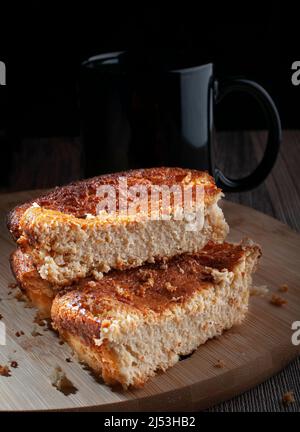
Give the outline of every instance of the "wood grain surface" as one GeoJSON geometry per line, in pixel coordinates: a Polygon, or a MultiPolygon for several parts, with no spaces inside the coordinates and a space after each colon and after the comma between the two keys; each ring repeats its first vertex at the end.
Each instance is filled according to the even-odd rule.
{"type": "MultiPolygon", "coordinates": [[[[254,190],[242,193],[226,193],[226,199],[238,203],[254,208],[285,223],[295,230],[300,232],[300,186],[299,177],[300,155],[300,130],[284,130],[279,156],[272,171],[264,183],[254,190]]],[[[291,362],[283,371],[250,391],[213,407],[209,411],[223,412],[250,411],[290,411],[300,411],[300,356],[295,361],[291,362]],[[282,395],[290,390],[294,391],[296,403],[287,405],[282,404],[282,395]]],[[[240,131],[238,132],[224,132],[216,134],[215,151],[217,165],[222,168],[227,175],[235,177],[242,176],[249,172],[256,166],[262,155],[266,140],[266,131],[240,131]]],[[[300,281],[300,269],[299,271],[299,283],[300,281]]]]}
{"type": "MultiPolygon", "coordinates": [[[[56,137],[55,139],[39,138],[28,139],[29,147],[24,141],[19,153],[15,154],[9,184],[6,190],[14,191],[24,189],[48,187],[58,184],[62,184],[82,176],[81,160],[82,150],[79,140],[71,137],[56,137]]],[[[284,130],[280,154],[274,168],[265,182],[253,191],[235,194],[227,194],[225,199],[249,206],[276,218],[288,225],[295,230],[300,231],[300,183],[298,179],[300,162],[300,130],[284,130]]],[[[242,394],[212,407],[208,410],[217,412],[256,411],[300,411],[300,356],[280,372],[261,384],[242,394]],[[282,394],[290,390],[294,391],[296,402],[289,405],[282,404],[282,394]]],[[[238,177],[244,175],[255,167],[261,156],[265,143],[266,133],[262,131],[243,132],[224,132],[216,134],[215,150],[216,160],[219,166],[229,175],[238,177]]]]}
{"type": "Polygon", "coordinates": [[[278,221],[249,208],[228,202],[224,202],[224,212],[231,227],[230,240],[238,240],[247,235],[260,242],[265,253],[255,279],[255,285],[268,285],[270,292],[266,297],[252,297],[249,314],[245,322],[199,348],[193,355],[183,360],[164,374],[160,374],[149,382],[143,389],[124,392],[118,389],[112,389],[96,381],[94,377],[74,359],[69,364],[65,359],[73,356],[66,344],[61,345],[55,333],[39,326],[35,328],[34,320],[35,310],[25,307],[26,303],[17,301],[14,297],[14,290],[10,295],[8,286],[13,280],[8,263],[8,255],[14,247],[5,226],[5,215],[8,209],[20,202],[40,193],[36,191],[2,195],[0,201],[1,224],[0,229],[1,246],[0,251],[0,312],[7,329],[7,342],[5,346],[0,346],[0,364],[8,364],[13,360],[18,361],[18,369],[11,368],[11,377],[0,377],[0,410],[60,410],[64,409],[127,410],[195,410],[204,409],[240,393],[256,385],[280,370],[300,352],[300,346],[294,346],[291,342],[291,325],[293,321],[300,320],[300,293],[299,276],[300,236],[278,221]],[[66,396],[51,386],[50,376],[56,364],[61,366],[78,390],[73,394],[66,396]],[[287,299],[287,304],[282,307],[273,306],[269,300],[273,292],[287,299]],[[288,293],[278,293],[278,287],[286,282],[289,287],[288,293]],[[223,368],[216,368],[219,359],[225,363],[223,368]],[[35,329],[43,336],[34,336],[31,332],[35,329]],[[15,333],[21,330],[25,333],[19,337],[15,333]]]}

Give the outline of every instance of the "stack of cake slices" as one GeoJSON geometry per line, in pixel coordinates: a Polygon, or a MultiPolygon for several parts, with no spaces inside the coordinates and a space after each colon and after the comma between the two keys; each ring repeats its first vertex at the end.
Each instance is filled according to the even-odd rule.
{"type": "Polygon", "coordinates": [[[47,194],[14,208],[8,216],[8,227],[18,246],[11,256],[11,268],[20,287],[44,316],[52,319],[53,326],[76,353],[80,360],[86,363],[110,385],[121,383],[124,388],[141,386],[160,369],[164,371],[175,364],[181,356],[189,354],[202,344],[243,320],[247,312],[251,279],[261,253],[260,247],[249,240],[236,244],[224,242],[229,229],[218,203],[222,196],[222,192],[207,173],[179,168],[152,168],[105,175],[59,187],[47,194]],[[201,205],[194,207],[194,219],[178,216],[178,210],[183,201],[174,199],[176,193],[171,194],[167,214],[161,214],[164,190],[181,191],[191,190],[195,198],[198,185],[201,192],[201,205]],[[132,194],[137,186],[136,201],[132,194]],[[140,190],[147,191],[143,199],[140,190]],[[158,191],[153,200],[153,190],[158,191]],[[126,190],[120,189],[120,181],[126,190]]]}

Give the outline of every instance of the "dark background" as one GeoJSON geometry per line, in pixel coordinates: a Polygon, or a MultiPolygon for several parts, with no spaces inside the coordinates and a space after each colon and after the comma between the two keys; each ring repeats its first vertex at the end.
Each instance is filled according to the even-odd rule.
{"type": "MultiPolygon", "coordinates": [[[[214,62],[216,75],[222,77],[234,75],[246,76],[262,84],[272,96],[278,107],[284,128],[298,128],[300,120],[294,103],[300,89],[291,86],[291,64],[295,59],[283,45],[283,20],[280,2],[243,2],[223,5],[215,3],[208,9],[199,2],[174,4],[164,7],[135,7],[113,4],[109,6],[104,2],[82,2],[81,6],[67,2],[57,4],[47,1],[43,2],[30,2],[1,10],[0,27],[0,59],[7,64],[7,86],[0,86],[0,141],[5,167],[0,176],[0,185],[13,187],[12,173],[17,169],[13,166],[20,153],[24,154],[24,139],[64,136],[75,137],[79,135],[78,92],[78,75],[80,62],[90,56],[99,53],[126,49],[139,54],[143,52],[156,61],[177,65],[196,65],[209,60],[214,62]]],[[[234,95],[221,104],[216,117],[216,125],[219,130],[262,129],[266,126],[253,101],[246,96],[234,95]]]]}

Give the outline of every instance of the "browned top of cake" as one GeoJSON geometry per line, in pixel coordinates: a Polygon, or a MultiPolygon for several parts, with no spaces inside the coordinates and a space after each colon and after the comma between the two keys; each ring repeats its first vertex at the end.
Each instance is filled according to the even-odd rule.
{"type": "Polygon", "coordinates": [[[77,285],[77,290],[63,291],[56,297],[52,309],[52,316],[56,324],[71,332],[76,328],[80,333],[80,328],[84,329],[83,335],[89,328],[91,333],[96,335],[105,311],[106,318],[110,319],[110,310],[113,316],[117,309],[126,313],[135,312],[146,316],[152,312],[159,314],[177,303],[181,304],[190,298],[195,292],[206,289],[214,282],[213,270],[233,270],[244,256],[246,251],[260,253],[258,245],[240,245],[225,243],[218,245],[210,243],[201,252],[194,254],[184,254],[173,258],[166,262],[145,265],[139,269],[131,269],[123,271],[115,270],[107,274],[100,281],[83,281],[77,285]]]}
{"type": "Polygon", "coordinates": [[[208,282],[213,282],[213,278],[209,267],[220,271],[224,269],[232,271],[244,254],[244,246],[226,243],[218,244],[211,243],[200,252],[192,254],[184,254],[174,257],[166,262],[144,265],[139,268],[124,270],[114,270],[108,273],[99,281],[83,280],[76,285],[77,289],[68,295],[69,300],[74,304],[79,304],[91,311],[92,315],[97,315],[98,305],[99,300],[106,297],[120,302],[138,309],[142,311],[151,309],[157,312],[163,311],[168,304],[176,300],[181,302],[203,287],[206,287],[208,282]]]}
{"type": "Polygon", "coordinates": [[[86,216],[86,214],[96,215],[96,207],[100,200],[96,194],[98,186],[105,185],[118,186],[119,177],[126,177],[128,187],[135,185],[144,185],[149,187],[152,185],[165,185],[170,186],[174,184],[196,183],[204,185],[206,201],[210,201],[221,190],[216,187],[214,180],[208,173],[199,171],[180,168],[169,168],[161,167],[157,168],[142,169],[103,175],[96,177],[72,183],[62,187],[57,187],[52,191],[38,198],[32,200],[14,208],[8,215],[8,228],[16,240],[20,236],[19,221],[24,212],[35,202],[41,207],[48,209],[55,210],[81,218],[86,216]]]}

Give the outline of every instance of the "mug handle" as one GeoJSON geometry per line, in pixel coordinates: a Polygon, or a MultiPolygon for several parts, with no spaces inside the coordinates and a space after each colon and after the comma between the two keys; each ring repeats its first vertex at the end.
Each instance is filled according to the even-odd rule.
{"type": "Polygon", "coordinates": [[[270,96],[265,89],[255,82],[250,80],[237,78],[233,78],[217,85],[216,103],[218,103],[228,94],[234,92],[245,92],[254,97],[260,106],[265,116],[268,123],[268,136],[267,143],[262,160],[252,173],[245,177],[238,179],[232,179],[225,176],[219,168],[212,166],[217,185],[227,192],[239,192],[248,190],[256,187],[265,180],[273,167],[279,151],[281,139],[281,124],[279,115],[275,104],[270,96]]]}

